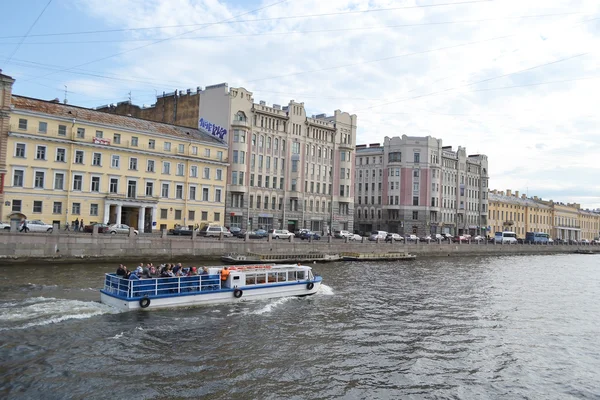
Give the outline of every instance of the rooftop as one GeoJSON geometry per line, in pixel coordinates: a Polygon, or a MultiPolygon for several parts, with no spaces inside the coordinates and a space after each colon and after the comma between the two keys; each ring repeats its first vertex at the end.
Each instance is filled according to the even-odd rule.
{"type": "Polygon", "coordinates": [[[55,101],[48,101],[21,96],[12,95],[12,103],[16,109],[42,113],[70,119],[76,119],[80,121],[110,125],[142,131],[159,134],[169,135],[188,139],[192,138],[212,144],[217,145],[221,145],[224,143],[203,129],[196,129],[136,118],[132,117],[106,113],[87,108],[63,104],[55,101]]]}

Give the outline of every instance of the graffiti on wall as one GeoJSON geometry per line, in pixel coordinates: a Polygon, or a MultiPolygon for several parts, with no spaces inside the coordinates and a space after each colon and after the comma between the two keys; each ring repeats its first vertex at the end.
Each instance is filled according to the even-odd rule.
{"type": "Polygon", "coordinates": [[[199,121],[199,128],[205,129],[206,130],[214,136],[218,137],[219,139],[224,140],[224,138],[227,134],[227,129],[224,128],[218,125],[212,123],[208,121],[203,118],[202,117],[199,121]]]}

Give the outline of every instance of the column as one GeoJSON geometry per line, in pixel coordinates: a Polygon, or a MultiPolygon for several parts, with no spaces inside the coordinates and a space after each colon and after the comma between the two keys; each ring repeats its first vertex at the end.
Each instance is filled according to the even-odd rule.
{"type": "Polygon", "coordinates": [[[104,214],[104,223],[107,224],[109,223],[110,215],[110,203],[106,202],[105,201],[104,214]]]}
{"type": "Polygon", "coordinates": [[[139,208],[138,223],[138,228],[137,228],[140,233],[142,233],[144,232],[145,214],[146,207],[143,207],[143,206],[139,208]]]}
{"type": "Polygon", "coordinates": [[[116,207],[116,219],[115,223],[117,224],[121,224],[122,210],[122,206],[119,204],[117,204],[116,207]]]}

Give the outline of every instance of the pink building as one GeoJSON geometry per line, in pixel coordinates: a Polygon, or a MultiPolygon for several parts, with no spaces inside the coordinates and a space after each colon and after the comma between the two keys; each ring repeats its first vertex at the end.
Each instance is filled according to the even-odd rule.
{"type": "Polygon", "coordinates": [[[488,202],[487,198],[488,178],[488,164],[486,155],[467,155],[465,148],[460,147],[454,152],[451,146],[442,146],[442,140],[431,137],[412,137],[404,135],[400,137],[385,137],[384,144],[356,145],[355,212],[355,229],[361,232],[381,230],[403,234],[416,234],[421,236],[438,233],[460,234],[464,233],[477,234],[485,234],[487,224],[488,202]]]}

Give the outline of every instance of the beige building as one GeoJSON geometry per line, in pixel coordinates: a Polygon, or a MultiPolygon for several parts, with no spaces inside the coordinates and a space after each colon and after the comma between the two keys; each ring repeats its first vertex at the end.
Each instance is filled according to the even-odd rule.
{"type": "Polygon", "coordinates": [[[6,159],[5,176],[0,220],[40,219],[48,224],[58,223],[62,226],[77,219],[85,222],[124,223],[145,232],[182,225],[190,226],[224,222],[226,179],[228,171],[227,146],[206,131],[99,112],[94,110],[14,95],[4,97],[10,99],[9,124],[5,124],[0,136],[4,138],[2,160],[6,159]]]}

